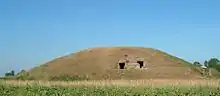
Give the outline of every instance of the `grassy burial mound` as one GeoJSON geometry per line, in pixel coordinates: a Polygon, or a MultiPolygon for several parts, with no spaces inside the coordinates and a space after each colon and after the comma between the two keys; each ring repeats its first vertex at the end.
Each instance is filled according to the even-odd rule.
{"type": "Polygon", "coordinates": [[[183,60],[174,56],[172,56],[162,51],[150,48],[136,47],[100,47],[98,48],[91,48],[74,53],[67,56],[60,57],[41,65],[34,68],[25,73],[32,77],[36,79],[58,79],[68,77],[72,77],[80,79],[85,79],[85,78],[94,80],[107,79],[140,79],[161,78],[165,78],[186,79],[184,78],[190,79],[197,78],[201,76],[200,72],[195,70],[190,63],[183,60]]]}

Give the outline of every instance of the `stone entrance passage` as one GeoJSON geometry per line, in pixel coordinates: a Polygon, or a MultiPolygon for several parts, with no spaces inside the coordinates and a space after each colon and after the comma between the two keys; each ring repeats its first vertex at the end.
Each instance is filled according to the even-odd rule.
{"type": "Polygon", "coordinates": [[[123,62],[119,63],[119,65],[120,69],[124,69],[125,67],[125,63],[121,63],[123,62]]]}
{"type": "Polygon", "coordinates": [[[144,64],[144,61],[137,61],[138,65],[139,63],[140,68],[143,68],[144,64]]]}

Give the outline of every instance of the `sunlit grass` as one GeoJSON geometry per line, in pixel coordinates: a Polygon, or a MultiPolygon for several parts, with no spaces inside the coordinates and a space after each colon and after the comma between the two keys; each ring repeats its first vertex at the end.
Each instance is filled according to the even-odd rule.
{"type": "Polygon", "coordinates": [[[83,85],[88,86],[86,85],[103,86],[138,86],[158,86],[175,85],[181,85],[185,86],[189,85],[190,86],[194,85],[207,86],[220,86],[220,80],[213,79],[201,80],[203,79],[193,80],[184,80],[166,79],[149,79],[147,80],[100,80],[76,81],[68,81],[70,82],[64,81],[28,81],[10,80],[1,80],[0,82],[4,84],[21,85],[25,85],[36,84],[44,86],[58,85],[61,86],[79,86],[83,85]]]}
{"type": "Polygon", "coordinates": [[[72,82],[52,81],[54,82],[48,81],[0,81],[0,96],[62,96],[117,96],[156,96],[154,95],[161,96],[210,96],[208,95],[215,96],[220,96],[220,80],[175,80],[155,79],[153,80],[119,80],[87,81],[76,81],[72,82]]]}

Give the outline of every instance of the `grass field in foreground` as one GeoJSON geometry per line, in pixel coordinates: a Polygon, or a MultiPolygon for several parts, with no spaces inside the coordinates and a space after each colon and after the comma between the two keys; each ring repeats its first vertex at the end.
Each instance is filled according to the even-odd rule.
{"type": "Polygon", "coordinates": [[[0,84],[0,96],[156,96],[154,95],[161,96],[220,96],[220,90],[219,81],[217,80],[196,80],[192,81],[176,80],[139,80],[141,81],[136,80],[130,81],[123,80],[119,80],[117,81],[90,81],[68,82],[54,82],[32,81],[1,81],[0,84]],[[76,85],[78,86],[73,86],[76,85]]]}

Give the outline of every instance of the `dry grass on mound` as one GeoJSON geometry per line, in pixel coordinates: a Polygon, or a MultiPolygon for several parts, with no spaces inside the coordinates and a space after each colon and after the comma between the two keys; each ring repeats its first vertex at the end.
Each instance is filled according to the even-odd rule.
{"type": "Polygon", "coordinates": [[[73,81],[69,82],[61,81],[24,81],[8,80],[0,81],[0,84],[18,85],[36,85],[34,84],[45,86],[52,86],[56,85],[61,86],[136,86],[166,86],[173,85],[190,86],[211,86],[216,87],[220,86],[220,80],[200,80],[183,80],[159,79],[151,79],[147,80],[97,80],[91,81],[93,80],[87,81],[73,81]]]}
{"type": "MultiPolygon", "coordinates": [[[[152,48],[134,47],[101,47],[97,48],[91,48],[87,49],[55,59],[48,62],[39,66],[37,66],[28,71],[28,74],[32,76],[37,79],[41,79],[44,78],[48,80],[48,78],[61,75],[72,76],[78,75],[79,76],[87,76],[93,80],[100,80],[104,78],[113,79],[117,80],[122,78],[121,76],[121,71],[117,71],[119,68],[118,60],[124,60],[126,55],[130,63],[137,63],[136,59],[143,59],[145,64],[144,64],[143,68],[147,68],[147,71],[142,71],[137,68],[137,71],[123,71],[123,75],[123,79],[138,79],[155,78],[153,79],[160,78],[176,78],[180,79],[189,78],[191,79],[202,76],[200,72],[196,70],[191,70],[192,67],[190,63],[181,59],[164,52],[152,48]]],[[[126,64],[126,68],[130,69],[136,68],[131,64],[126,64]]]]}

